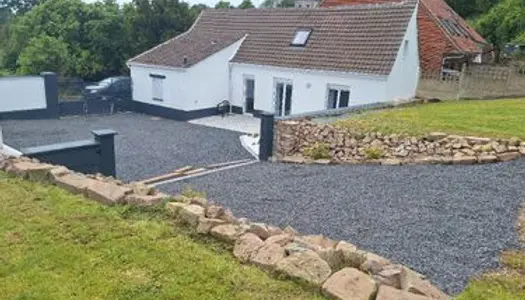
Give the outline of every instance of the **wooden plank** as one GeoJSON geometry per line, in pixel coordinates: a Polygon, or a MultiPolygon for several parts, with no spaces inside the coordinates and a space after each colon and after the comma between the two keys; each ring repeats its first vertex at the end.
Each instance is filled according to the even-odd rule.
{"type": "Polygon", "coordinates": [[[198,168],[200,169],[196,169],[186,172],[184,172],[184,176],[188,175],[192,175],[198,173],[200,173],[207,170],[204,168],[198,168]]]}
{"type": "Polygon", "coordinates": [[[177,176],[182,174],[187,171],[192,169],[194,167],[190,166],[186,166],[182,168],[180,168],[178,169],[173,172],[166,174],[147,179],[138,182],[140,183],[147,184],[145,185],[150,184],[154,182],[166,180],[177,176]]]}

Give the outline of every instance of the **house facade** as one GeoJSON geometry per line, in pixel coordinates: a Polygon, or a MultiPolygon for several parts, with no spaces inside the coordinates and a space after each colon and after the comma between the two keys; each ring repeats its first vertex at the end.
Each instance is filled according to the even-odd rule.
{"type": "MultiPolygon", "coordinates": [[[[443,0],[419,0],[418,9],[418,34],[420,57],[420,66],[422,72],[441,72],[449,70],[460,70],[464,63],[484,63],[492,60],[492,46],[484,40],[482,36],[478,33],[443,0]]],[[[378,4],[399,1],[401,0],[323,0],[320,7],[342,7],[352,5],[370,4],[374,3],[378,4]]]]}
{"type": "Polygon", "coordinates": [[[392,101],[400,98],[407,99],[414,97],[419,75],[419,63],[417,39],[417,6],[413,0],[394,4],[353,6],[348,8],[306,9],[255,9],[204,10],[190,30],[128,61],[133,83],[133,102],[136,110],[171,118],[187,120],[217,113],[217,105],[225,101],[231,104],[232,112],[258,115],[262,111],[274,112],[278,116],[285,116],[392,101]]]}

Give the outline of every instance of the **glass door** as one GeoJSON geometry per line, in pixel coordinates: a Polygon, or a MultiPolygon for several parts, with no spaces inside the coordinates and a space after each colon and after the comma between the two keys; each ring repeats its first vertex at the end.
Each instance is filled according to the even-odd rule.
{"type": "Polygon", "coordinates": [[[286,116],[291,114],[292,104],[292,99],[293,87],[291,83],[289,82],[278,81],[276,84],[275,99],[275,114],[278,116],[286,116]]]}
{"type": "Polygon", "coordinates": [[[255,84],[254,79],[245,78],[245,108],[244,112],[247,113],[253,113],[254,111],[254,90],[255,84]]]}

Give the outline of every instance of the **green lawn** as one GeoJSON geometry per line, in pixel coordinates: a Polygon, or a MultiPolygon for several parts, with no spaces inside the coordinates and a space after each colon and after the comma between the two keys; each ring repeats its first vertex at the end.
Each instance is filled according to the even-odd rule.
{"type": "Polygon", "coordinates": [[[525,299],[525,251],[504,252],[501,257],[504,269],[489,273],[472,280],[465,290],[457,297],[457,300],[521,300],[525,299]]]}
{"type": "Polygon", "coordinates": [[[442,131],[450,134],[471,135],[487,137],[503,138],[518,137],[525,140],[525,99],[508,99],[510,100],[450,101],[434,104],[416,105],[402,108],[398,108],[379,111],[372,111],[336,122],[337,125],[361,131],[377,131],[385,133],[407,133],[413,135],[420,136],[433,131],[442,131]]]}
{"type": "Polygon", "coordinates": [[[0,299],[135,299],[200,299],[323,299],[315,290],[292,281],[283,281],[275,279],[254,267],[241,265],[232,256],[225,245],[195,235],[171,224],[162,209],[138,210],[125,206],[106,207],[51,186],[36,184],[9,177],[0,172],[0,299]]]}

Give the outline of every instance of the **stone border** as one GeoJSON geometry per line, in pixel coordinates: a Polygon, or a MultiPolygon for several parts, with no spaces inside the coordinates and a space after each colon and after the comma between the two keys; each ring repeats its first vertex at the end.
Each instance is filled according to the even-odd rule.
{"type": "Polygon", "coordinates": [[[358,133],[328,124],[321,124],[307,120],[300,120],[296,121],[277,121],[275,125],[274,160],[289,163],[346,164],[406,165],[417,164],[469,164],[503,162],[517,159],[525,155],[525,143],[518,138],[502,139],[496,139],[468,136],[450,135],[440,132],[432,132],[421,138],[400,134],[383,134],[379,132],[358,133]],[[326,148],[318,153],[321,159],[310,158],[309,152],[320,146],[326,148]],[[375,157],[370,156],[371,152],[375,157]]]}
{"type": "Polygon", "coordinates": [[[108,205],[125,204],[140,206],[153,206],[169,199],[166,208],[173,217],[182,222],[200,234],[209,235],[225,243],[233,244],[233,255],[241,262],[255,265],[266,271],[302,281],[319,288],[323,294],[333,299],[382,300],[398,300],[451,299],[434,286],[422,275],[399,264],[394,263],[385,258],[363,250],[345,241],[335,241],[320,235],[302,235],[289,226],[283,229],[262,223],[251,222],[244,218],[235,218],[231,211],[200,197],[171,196],[160,193],[153,188],[137,183],[126,184],[113,178],[100,175],[87,175],[73,172],[65,167],[47,164],[26,157],[8,158],[0,156],[0,169],[10,174],[32,181],[50,183],[75,194],[81,194],[92,200],[108,205]]]}

